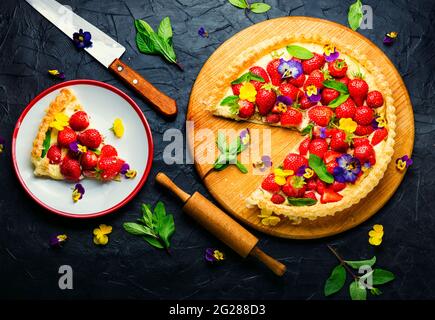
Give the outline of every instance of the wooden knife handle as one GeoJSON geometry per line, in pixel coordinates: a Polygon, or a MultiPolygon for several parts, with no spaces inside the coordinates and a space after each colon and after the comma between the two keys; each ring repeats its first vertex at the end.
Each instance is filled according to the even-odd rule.
{"type": "Polygon", "coordinates": [[[176,101],[171,98],[167,96],[156,88],[139,74],[119,59],[117,59],[108,67],[111,71],[123,80],[123,82],[131,88],[140,96],[146,101],[150,103],[156,110],[165,116],[170,117],[174,117],[177,113],[177,108],[176,101]]]}

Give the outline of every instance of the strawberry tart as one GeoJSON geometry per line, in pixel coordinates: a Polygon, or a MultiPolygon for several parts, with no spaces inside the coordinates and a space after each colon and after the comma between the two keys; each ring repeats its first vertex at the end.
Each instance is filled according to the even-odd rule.
{"type": "Polygon", "coordinates": [[[382,178],[393,153],[396,121],[394,102],[391,91],[384,76],[374,64],[352,47],[337,46],[332,39],[300,35],[296,37],[275,37],[245,52],[230,66],[225,74],[218,82],[208,104],[214,115],[236,120],[290,128],[299,131],[301,135],[300,144],[289,147],[287,156],[283,159],[273,159],[276,166],[264,177],[262,182],[247,200],[248,205],[260,208],[263,214],[289,218],[293,223],[300,223],[304,217],[311,220],[334,214],[351,206],[367,196],[382,178]]]}

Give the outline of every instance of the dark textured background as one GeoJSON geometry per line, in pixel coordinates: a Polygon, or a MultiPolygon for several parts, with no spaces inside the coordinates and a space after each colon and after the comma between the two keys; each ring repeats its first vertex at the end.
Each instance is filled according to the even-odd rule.
{"type": "MultiPolygon", "coordinates": [[[[180,112],[175,122],[169,123],[159,117],[86,53],[77,53],[72,44],[65,36],[23,1],[1,0],[0,8],[0,135],[7,139],[6,151],[0,157],[0,298],[93,298],[188,299],[215,298],[237,299],[244,298],[279,299],[322,299],[323,283],[337,262],[325,245],[332,244],[348,259],[368,258],[375,254],[378,258],[378,265],[394,272],[398,278],[392,283],[382,287],[384,294],[376,299],[398,299],[435,298],[435,281],[433,275],[435,268],[434,167],[435,159],[433,133],[435,129],[434,88],[435,46],[433,38],[435,14],[433,1],[367,0],[374,10],[374,29],[359,31],[382,48],[397,67],[407,86],[413,102],[416,124],[414,163],[397,192],[382,210],[366,223],[348,232],[331,238],[313,241],[296,241],[277,239],[255,232],[261,239],[261,247],[287,265],[288,273],[280,279],[251,259],[243,260],[219,243],[180,211],[180,204],[164,191],[155,186],[153,179],[157,171],[164,171],[186,190],[207,194],[192,165],[166,166],[162,160],[163,132],[170,127],[183,128],[190,89],[202,65],[218,46],[237,32],[257,22],[276,17],[291,15],[315,16],[346,24],[348,7],[352,1],[333,0],[305,1],[266,0],[273,8],[266,14],[247,14],[229,5],[226,0],[181,0],[65,1],[80,15],[102,29],[127,48],[124,58],[150,81],[178,101],[180,112]],[[141,107],[151,126],[156,148],[150,179],[135,199],[116,213],[98,220],[78,221],[60,218],[42,209],[28,198],[16,179],[11,165],[10,142],[15,123],[28,102],[39,92],[58,82],[47,76],[47,70],[53,68],[64,70],[68,79],[85,78],[101,80],[129,93],[141,107]],[[139,239],[122,231],[121,222],[137,218],[141,201],[154,204],[159,200],[164,201],[168,210],[174,214],[177,229],[172,241],[172,256],[153,248],[139,239]],[[133,19],[144,18],[154,27],[164,16],[170,16],[173,24],[175,49],[185,69],[184,73],[157,57],[139,54],[135,45],[133,19]],[[57,270],[62,263],[72,265],[74,272],[74,290],[59,291],[57,270]],[[114,230],[106,247],[96,247],[92,242],[92,229],[100,223],[111,224],[114,230]],[[221,266],[209,267],[203,260],[204,249],[211,246],[221,248],[228,256],[221,266]],[[385,229],[384,242],[380,248],[372,248],[367,241],[367,233],[374,223],[382,223],[385,229]],[[71,240],[60,250],[49,249],[47,239],[54,233],[67,233],[71,240]],[[399,31],[399,38],[392,48],[382,47],[383,33],[394,30],[399,31]],[[209,38],[200,38],[196,32],[201,25],[211,34],[209,38]]],[[[348,293],[344,290],[333,298],[348,299],[348,293]]]]}

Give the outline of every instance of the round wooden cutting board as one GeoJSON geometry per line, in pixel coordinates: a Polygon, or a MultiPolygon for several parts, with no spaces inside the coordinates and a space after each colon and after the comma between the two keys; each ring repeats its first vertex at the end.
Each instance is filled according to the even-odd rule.
{"type": "MultiPolygon", "coordinates": [[[[199,174],[210,192],[223,208],[239,220],[256,229],[271,235],[285,238],[304,239],[319,238],[336,234],[356,226],[366,220],[374,214],[387,202],[397,189],[404,175],[395,168],[394,160],[406,154],[411,155],[414,141],[414,120],[411,102],[405,86],[398,72],[391,62],[381,50],[366,38],[344,26],[326,20],[304,17],[283,17],[256,24],[238,33],[221,45],[206,62],[198,76],[191,93],[188,110],[187,120],[193,121],[193,131],[189,138],[190,147],[195,147],[192,151],[195,155],[195,165],[199,174]],[[246,128],[259,129],[261,134],[262,130],[270,127],[244,122],[238,122],[213,116],[205,107],[204,103],[219,78],[226,71],[226,66],[245,50],[277,34],[277,32],[313,34],[319,34],[337,39],[338,45],[351,45],[367,56],[384,74],[392,90],[396,108],[397,122],[395,146],[395,152],[383,179],[371,193],[357,204],[332,216],[311,221],[304,219],[301,224],[295,225],[286,220],[274,227],[263,226],[258,218],[259,208],[246,208],[245,200],[261,183],[263,176],[252,174],[252,164],[245,163],[249,170],[248,174],[243,174],[233,165],[222,171],[212,170],[212,163],[202,163],[201,159],[204,153],[204,143],[215,143],[204,139],[204,129],[211,130],[215,137],[219,129],[234,129],[238,132],[246,128]]],[[[273,128],[269,130],[272,136],[271,156],[275,164],[279,164],[293,147],[302,140],[298,132],[282,128],[273,128]]],[[[254,136],[252,143],[256,143],[254,136]]]]}

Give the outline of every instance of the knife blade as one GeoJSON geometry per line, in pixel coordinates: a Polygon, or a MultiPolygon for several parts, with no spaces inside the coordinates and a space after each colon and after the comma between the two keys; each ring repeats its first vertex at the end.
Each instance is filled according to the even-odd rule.
{"type": "Polygon", "coordinates": [[[73,34],[80,29],[91,33],[93,43],[91,47],[84,49],[94,58],[120,78],[126,84],[161,113],[166,116],[175,116],[177,112],[176,102],[171,98],[161,92],[125,63],[120,60],[121,57],[126,50],[125,47],[120,44],[105,33],[75,13],[67,7],[54,0],[26,0],[30,5],[71,39],[73,38],[73,34]]]}

